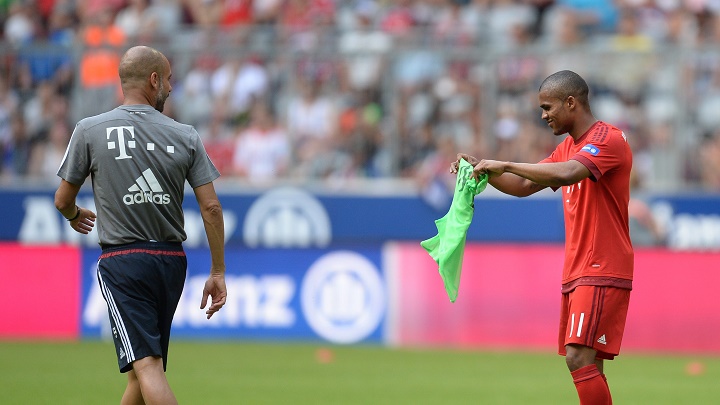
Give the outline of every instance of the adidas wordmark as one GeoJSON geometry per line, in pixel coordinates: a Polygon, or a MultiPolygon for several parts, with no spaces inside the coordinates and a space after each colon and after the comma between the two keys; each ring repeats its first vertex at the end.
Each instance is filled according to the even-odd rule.
{"type": "Polygon", "coordinates": [[[148,168],[136,179],[134,184],[127,189],[130,193],[123,196],[123,202],[127,205],[139,204],[152,202],[153,204],[165,205],[170,203],[170,195],[163,193],[163,190],[153,172],[148,168]]]}

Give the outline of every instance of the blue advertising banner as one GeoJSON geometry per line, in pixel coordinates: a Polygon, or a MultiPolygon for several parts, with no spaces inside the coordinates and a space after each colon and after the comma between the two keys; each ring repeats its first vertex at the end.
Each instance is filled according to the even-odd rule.
{"type": "MultiPolygon", "coordinates": [[[[391,240],[423,240],[436,234],[435,221],[447,212],[434,208],[418,196],[378,196],[313,194],[301,188],[283,187],[269,190],[262,194],[231,194],[219,192],[225,218],[227,244],[251,247],[286,248],[326,247],[331,243],[379,243],[391,240]]],[[[476,219],[468,231],[468,239],[478,241],[527,241],[562,242],[564,238],[561,205],[557,198],[533,198],[527,199],[505,198],[478,199],[476,219]]],[[[0,191],[0,200],[5,212],[4,224],[0,231],[0,240],[50,244],[67,243],[96,247],[98,242],[96,234],[83,236],[74,232],[55,209],[52,191],[0,191]]],[[[186,247],[206,247],[204,227],[194,196],[187,194],[183,205],[185,212],[186,247]]],[[[82,191],[77,203],[94,210],[94,202],[91,194],[82,191]]]]}
{"type": "MultiPolygon", "coordinates": [[[[434,221],[446,214],[446,209],[435,208],[419,195],[375,196],[314,193],[299,187],[277,187],[262,192],[245,194],[218,190],[225,218],[227,245],[255,248],[326,248],[332,244],[381,243],[388,241],[421,241],[436,234],[434,221]]],[[[561,196],[549,192],[523,199],[481,195],[476,198],[476,212],[466,240],[480,242],[563,243],[564,229],[561,196]]],[[[36,244],[54,244],[67,243],[88,247],[97,247],[97,234],[81,235],[71,229],[54,207],[53,190],[0,190],[0,203],[3,207],[3,223],[0,229],[0,240],[36,244]]],[[[653,195],[645,198],[650,212],[665,233],[666,245],[674,250],[720,250],[720,194],[705,195],[653,195]]],[[[189,248],[207,247],[203,223],[194,197],[189,193],[184,200],[186,241],[185,246],[189,248]]],[[[78,198],[78,204],[94,209],[93,196],[84,190],[78,198]]]]}
{"type": "MultiPolygon", "coordinates": [[[[387,288],[381,264],[381,250],[379,245],[364,245],[346,248],[324,249],[230,249],[226,251],[228,299],[226,305],[209,320],[200,306],[204,284],[209,274],[210,255],[208,249],[187,249],[188,273],[185,287],[173,323],[173,338],[213,338],[275,341],[325,341],[340,344],[358,343],[382,343],[387,307],[387,288]]],[[[98,338],[110,335],[107,308],[98,286],[95,270],[100,251],[96,249],[84,249],[83,256],[81,334],[82,338],[98,338]]]]}

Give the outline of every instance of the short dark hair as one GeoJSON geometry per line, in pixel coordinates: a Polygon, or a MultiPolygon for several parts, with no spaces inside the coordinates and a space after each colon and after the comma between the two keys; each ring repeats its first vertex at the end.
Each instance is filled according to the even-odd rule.
{"type": "Polygon", "coordinates": [[[554,96],[563,100],[570,96],[575,97],[581,104],[589,106],[589,87],[583,78],[576,73],[568,70],[564,70],[555,73],[547,77],[542,83],[539,90],[548,92],[554,96]]]}

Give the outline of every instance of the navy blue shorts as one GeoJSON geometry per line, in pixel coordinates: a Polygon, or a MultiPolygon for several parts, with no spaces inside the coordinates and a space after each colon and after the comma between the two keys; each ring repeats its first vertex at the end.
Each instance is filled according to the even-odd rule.
{"type": "Polygon", "coordinates": [[[187,260],[181,243],[139,242],[123,245],[105,246],[98,262],[98,279],[101,290],[107,304],[120,372],[124,373],[130,371],[134,361],[150,356],[161,356],[166,370],[170,333],[173,317],[183,290],[187,268],[187,260]]]}

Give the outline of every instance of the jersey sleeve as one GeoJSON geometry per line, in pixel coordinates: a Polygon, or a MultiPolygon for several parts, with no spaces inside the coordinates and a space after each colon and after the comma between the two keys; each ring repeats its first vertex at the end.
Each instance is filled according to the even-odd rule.
{"type": "MultiPolygon", "coordinates": [[[[542,160],[537,164],[554,163],[563,161],[562,157],[563,153],[562,151],[565,146],[565,142],[561,142],[551,154],[551,155],[542,160]]],[[[554,192],[556,191],[561,187],[550,187],[554,192]]]]}
{"type": "Polygon", "coordinates": [[[578,161],[587,167],[590,171],[592,180],[597,181],[607,172],[620,166],[625,159],[627,144],[624,134],[620,132],[616,132],[605,137],[605,139],[599,138],[591,139],[573,156],[570,159],[578,161]]]}
{"type": "Polygon", "coordinates": [[[552,152],[552,154],[539,162],[537,162],[541,164],[546,163],[554,163],[558,161],[557,158],[557,150],[556,150],[552,152]]]}
{"type": "Polygon", "coordinates": [[[192,188],[195,188],[211,182],[219,177],[221,175],[210,159],[197,131],[193,128],[191,132],[191,138],[190,143],[192,154],[190,168],[187,177],[188,182],[192,188]]]}
{"type": "Polygon", "coordinates": [[[83,127],[80,122],[75,128],[71,137],[63,159],[57,173],[58,176],[72,184],[78,185],[82,185],[90,173],[90,167],[91,161],[89,148],[85,139],[85,132],[83,127]]]}

